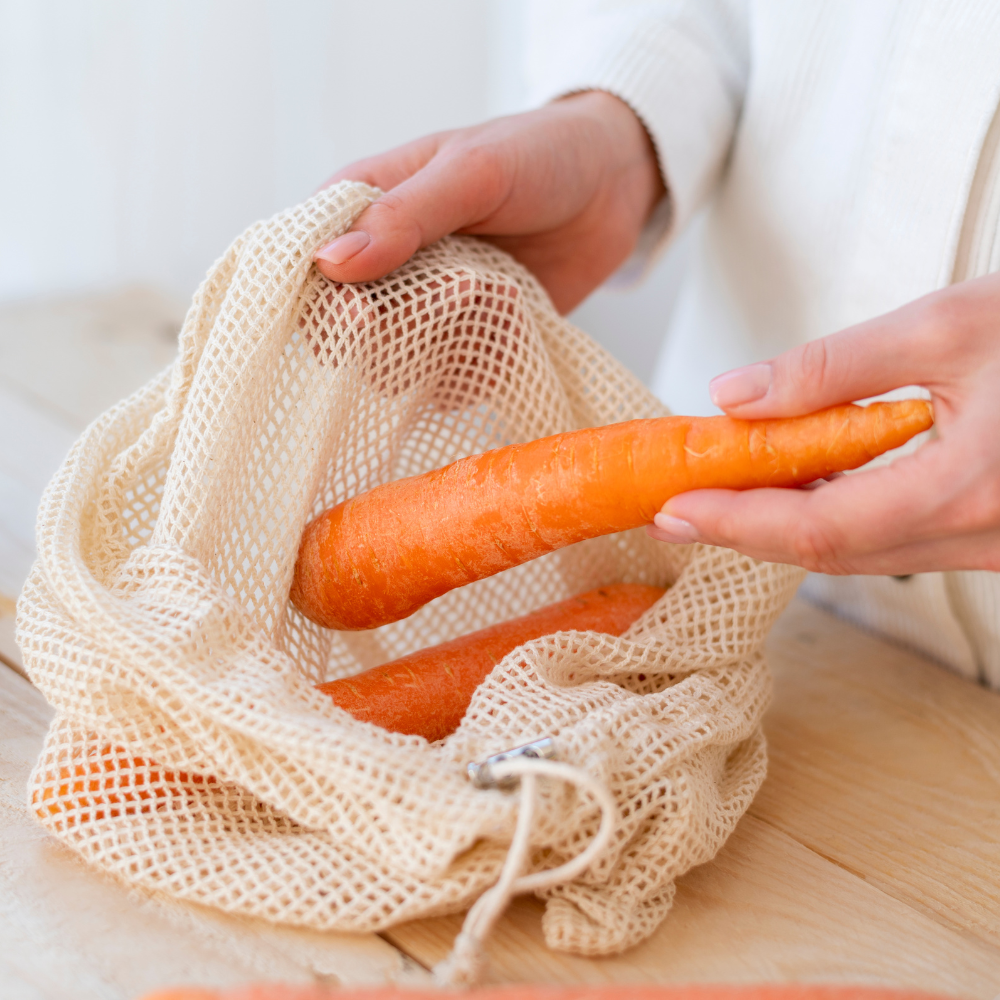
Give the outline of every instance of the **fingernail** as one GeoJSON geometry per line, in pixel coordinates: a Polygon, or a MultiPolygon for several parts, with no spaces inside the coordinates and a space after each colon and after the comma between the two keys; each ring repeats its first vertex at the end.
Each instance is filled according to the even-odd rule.
{"type": "Polygon", "coordinates": [[[347,233],[320,248],[315,255],[315,259],[321,259],[336,265],[342,264],[362,251],[371,241],[370,235],[366,232],[360,230],[347,233]]]}
{"type": "Polygon", "coordinates": [[[714,404],[722,410],[755,401],[765,396],[771,384],[771,365],[766,363],[759,363],[731,371],[714,378],[709,385],[709,393],[714,404]]]}
{"type": "Polygon", "coordinates": [[[688,522],[676,517],[662,513],[657,513],[654,518],[654,524],[661,534],[671,536],[662,540],[685,544],[698,541],[699,535],[695,527],[688,522]]]}

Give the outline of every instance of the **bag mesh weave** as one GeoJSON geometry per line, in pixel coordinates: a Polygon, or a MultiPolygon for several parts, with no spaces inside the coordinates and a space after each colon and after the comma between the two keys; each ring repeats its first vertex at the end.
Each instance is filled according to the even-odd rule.
{"type": "MultiPolygon", "coordinates": [[[[800,572],[714,548],[657,544],[639,530],[582,543],[440,597],[409,619],[366,633],[329,632],[306,620],[286,602],[301,530],[320,511],[378,483],[438,467],[461,456],[562,431],[666,412],[632,375],[556,313],[535,279],[505,253],[472,238],[445,238],[381,281],[349,287],[330,283],[310,263],[316,248],[344,231],[378,192],[346,182],[246,231],[214,265],[187,312],[177,361],[157,379],[98,419],[78,441],[42,499],[37,534],[39,556],[19,603],[18,637],[30,675],[57,711],[30,785],[31,802],[46,827],[97,866],[132,883],[222,909],[320,929],[373,932],[404,920],[465,909],[497,879],[517,821],[518,797],[469,785],[465,763],[548,734],[556,739],[560,758],[603,783],[619,808],[614,835],[595,863],[573,881],[545,889],[544,935],[551,947],[592,955],[618,952],[649,935],[670,909],[676,876],[713,856],[747,808],[766,771],[760,722],[770,689],[762,641],[800,581],[800,572]],[[505,658],[480,688],[458,732],[436,745],[353,720],[313,686],[614,580],[670,586],[666,596],[621,638],[573,631],[531,642],[505,658]]],[[[598,827],[595,800],[567,783],[541,779],[526,864],[531,872],[551,868],[580,854],[598,827]]]]}

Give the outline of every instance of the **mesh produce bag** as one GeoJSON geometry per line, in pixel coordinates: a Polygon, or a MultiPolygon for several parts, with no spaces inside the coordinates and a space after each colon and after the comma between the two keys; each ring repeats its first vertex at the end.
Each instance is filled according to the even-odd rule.
{"type": "Polygon", "coordinates": [[[676,876],[715,855],[748,805],[766,771],[760,720],[770,689],[762,641],[800,580],[800,572],[718,549],[655,543],[641,529],[582,543],[449,593],[400,622],[367,632],[334,632],[312,624],[287,602],[302,527],[321,510],[382,482],[432,469],[465,455],[554,433],[666,412],[634,377],[556,312],[534,278],[502,251],[470,238],[449,238],[426,249],[393,275],[365,285],[334,285],[310,264],[315,249],[348,228],[377,191],[345,182],[245,232],[213,267],[187,313],[177,361],[158,378],[90,425],[45,493],[38,518],[38,559],[19,602],[19,640],[30,675],[57,711],[30,785],[31,802],[44,825],[93,864],[132,883],[221,909],[319,929],[368,932],[419,917],[474,908],[444,978],[474,979],[481,940],[511,894],[531,890],[547,900],[543,928],[549,946],[586,955],[615,953],[647,937],[670,910],[676,876]],[[506,657],[480,687],[457,733],[436,744],[353,720],[313,686],[616,580],[669,586],[668,593],[621,637],[571,631],[530,642],[506,657]],[[467,763],[547,735],[555,740],[557,761],[511,761],[506,773],[521,775],[520,792],[476,789],[466,777],[467,763]]]}

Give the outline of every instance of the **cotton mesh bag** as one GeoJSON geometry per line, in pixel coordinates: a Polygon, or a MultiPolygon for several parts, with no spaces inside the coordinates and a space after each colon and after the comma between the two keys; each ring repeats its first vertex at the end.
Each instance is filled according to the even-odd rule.
{"type": "Polygon", "coordinates": [[[366,632],[332,632],[305,619],[287,600],[304,524],[323,510],[383,482],[431,470],[463,456],[564,431],[666,413],[625,368],[557,314],[536,280],[504,252],[468,237],[443,239],[382,280],[351,286],[330,283],[310,263],[316,248],[345,231],[379,192],[344,182],[245,232],[212,268],[188,311],[175,364],[87,428],[43,496],[37,527],[38,558],[19,602],[18,637],[30,676],[57,710],[28,790],[40,822],[92,864],[135,885],[229,911],[322,930],[373,932],[416,918],[471,909],[441,980],[470,983],[482,972],[482,941],[512,894],[532,891],[546,901],[542,932],[549,947],[585,955],[614,954],[646,938],[669,913],[677,876],[714,856],[750,803],[766,772],[761,716],[770,692],[762,641],[800,581],[800,572],[715,548],[654,543],[641,529],[580,543],[444,595],[405,620],[366,632]],[[568,631],[526,643],[503,659],[478,690],[457,732],[436,744],[355,720],[314,687],[613,581],[667,586],[667,593],[621,637],[568,631]],[[546,736],[555,741],[556,760],[511,759],[499,769],[517,788],[480,790],[468,781],[466,764],[546,736]]]}

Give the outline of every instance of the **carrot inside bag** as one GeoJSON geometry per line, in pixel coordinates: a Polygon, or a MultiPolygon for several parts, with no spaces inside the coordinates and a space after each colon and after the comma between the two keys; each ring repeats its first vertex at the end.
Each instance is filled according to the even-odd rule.
{"type": "Polygon", "coordinates": [[[147,814],[169,808],[172,800],[187,798],[217,784],[217,778],[164,767],[153,761],[132,755],[125,748],[109,744],[93,746],[86,754],[56,763],[52,761],[42,770],[43,784],[33,792],[32,803],[39,818],[58,817],[70,828],[80,821],[113,819],[126,815],[147,814]]]}
{"type": "Polygon", "coordinates": [[[592,590],[525,615],[413,653],[363,673],[319,685],[318,689],[331,696],[337,705],[361,721],[367,721],[394,732],[424,736],[431,741],[442,739],[457,729],[478,686],[504,656],[525,642],[560,631],[579,630],[619,635],[666,592],[661,588],[635,584],[614,584],[592,590]]]}
{"type": "Polygon", "coordinates": [[[290,596],[301,613],[324,627],[346,630],[368,629],[402,619],[449,590],[489,576],[575,542],[648,524],[671,496],[701,488],[744,489],[769,486],[792,487],[859,466],[900,445],[933,424],[931,405],[919,399],[858,406],[838,406],[802,417],[754,421],[715,418],[670,417],[639,420],[560,434],[462,459],[440,469],[379,486],[327,510],[307,526],[302,539],[290,596]]]}

